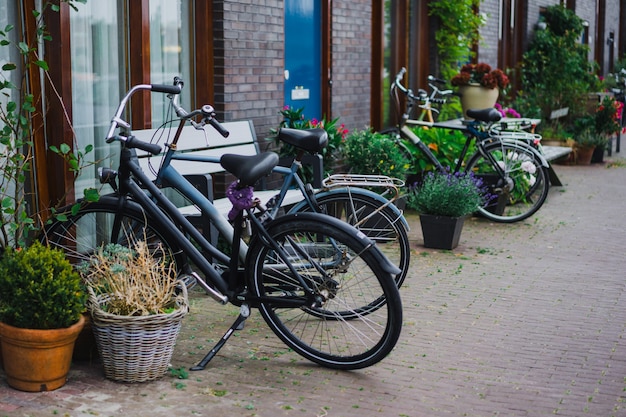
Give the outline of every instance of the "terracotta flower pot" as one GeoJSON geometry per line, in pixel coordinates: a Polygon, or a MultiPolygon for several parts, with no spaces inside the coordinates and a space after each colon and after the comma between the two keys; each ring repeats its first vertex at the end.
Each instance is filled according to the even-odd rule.
{"type": "Polygon", "coordinates": [[[468,109],[473,109],[477,110],[494,107],[494,106],[498,99],[499,95],[499,88],[488,89],[478,84],[472,84],[459,87],[459,92],[461,95],[461,103],[463,111],[463,116],[465,120],[474,120],[468,117],[466,113],[468,109]]]}
{"type": "Polygon", "coordinates": [[[46,330],[17,328],[4,323],[0,323],[1,344],[4,368],[8,384],[15,389],[31,392],[50,391],[59,388],[65,384],[69,370],[75,341],[84,325],[85,320],[82,315],[77,323],[67,328],[46,330]]]}
{"type": "Polygon", "coordinates": [[[577,146],[575,150],[576,154],[576,165],[590,165],[592,157],[594,152],[595,146],[577,146]]]}

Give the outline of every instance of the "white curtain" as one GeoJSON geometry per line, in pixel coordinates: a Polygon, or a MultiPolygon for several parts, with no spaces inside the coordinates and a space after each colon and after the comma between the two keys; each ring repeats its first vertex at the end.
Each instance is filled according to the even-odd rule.
{"type": "MultiPolygon", "coordinates": [[[[149,5],[150,15],[150,49],[151,83],[158,84],[171,84],[175,75],[181,77],[185,82],[185,87],[179,101],[185,109],[190,111],[190,104],[192,80],[190,78],[190,59],[192,44],[190,40],[190,2],[181,0],[151,0],[149,5]]],[[[155,129],[165,120],[168,102],[164,94],[152,94],[152,125],[155,129]]]]}
{"type": "MultiPolygon", "coordinates": [[[[125,69],[121,35],[124,31],[117,1],[90,1],[85,4],[75,3],[79,10],[70,12],[71,35],[72,109],[73,124],[76,135],[78,148],[83,149],[90,144],[96,149],[87,159],[100,161],[98,166],[117,166],[115,156],[119,144],[108,145],[104,140],[111,119],[117,108],[124,84],[125,69]]],[[[80,197],[84,188],[96,186],[97,166],[84,170],[76,185],[76,196],[80,197]]]]}

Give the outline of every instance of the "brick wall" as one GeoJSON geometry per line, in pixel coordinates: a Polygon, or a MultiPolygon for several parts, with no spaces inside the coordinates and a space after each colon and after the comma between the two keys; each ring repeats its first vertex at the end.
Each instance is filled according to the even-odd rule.
{"type": "Polygon", "coordinates": [[[271,128],[275,128],[280,121],[279,111],[283,104],[284,56],[283,52],[284,40],[284,12],[282,0],[231,0],[214,2],[215,45],[215,70],[216,108],[223,109],[222,119],[226,121],[249,119],[253,120],[258,138],[263,139],[267,137],[271,128]]]}
{"type": "Polygon", "coordinates": [[[479,62],[486,62],[494,68],[498,67],[498,47],[500,32],[500,12],[499,1],[493,0],[486,0],[480,4],[480,13],[485,19],[485,24],[480,30],[481,41],[480,41],[478,49],[479,62]]]}
{"type": "Polygon", "coordinates": [[[349,130],[362,129],[368,124],[370,119],[371,67],[372,40],[371,17],[372,11],[371,0],[333,0],[332,18],[332,118],[339,117],[349,130]]]}

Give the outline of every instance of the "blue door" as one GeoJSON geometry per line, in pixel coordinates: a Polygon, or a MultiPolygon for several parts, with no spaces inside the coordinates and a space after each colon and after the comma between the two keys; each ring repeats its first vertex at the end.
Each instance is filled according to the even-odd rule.
{"type": "Polygon", "coordinates": [[[304,115],[306,119],[321,118],[321,2],[316,0],[285,0],[285,79],[284,88],[285,104],[294,109],[304,108],[304,115]]]}

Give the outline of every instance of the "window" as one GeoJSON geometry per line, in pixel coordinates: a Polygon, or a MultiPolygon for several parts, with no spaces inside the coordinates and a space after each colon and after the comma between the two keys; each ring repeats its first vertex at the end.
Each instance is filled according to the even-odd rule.
{"type": "MultiPolygon", "coordinates": [[[[94,145],[96,158],[100,166],[117,164],[115,152],[119,144],[107,145],[104,140],[112,117],[116,110],[120,100],[129,87],[129,68],[140,68],[141,62],[133,62],[141,54],[150,53],[149,82],[157,84],[170,84],[175,76],[181,76],[187,83],[180,103],[189,110],[191,101],[190,56],[191,51],[190,19],[191,13],[189,2],[165,0],[151,0],[149,4],[150,46],[142,51],[127,51],[126,27],[121,26],[129,20],[122,2],[88,2],[84,4],[76,4],[79,10],[70,14],[72,90],[72,118],[79,150],[90,144],[94,145]]],[[[164,94],[151,94],[152,127],[157,127],[165,120],[168,102],[164,94]]],[[[84,188],[95,186],[96,166],[84,171],[76,185],[76,195],[80,196],[84,188]]],[[[141,31],[139,25],[127,28],[132,31],[141,31]]]]}
{"type": "MultiPolygon", "coordinates": [[[[151,0],[149,5],[150,13],[150,75],[151,83],[158,84],[171,84],[175,75],[183,78],[186,87],[181,96],[181,104],[185,109],[190,110],[191,96],[190,54],[192,50],[190,38],[190,18],[191,14],[189,2],[180,0],[151,0]]],[[[165,95],[159,94],[152,94],[152,124],[155,128],[165,120],[168,102],[165,95]]]]}

